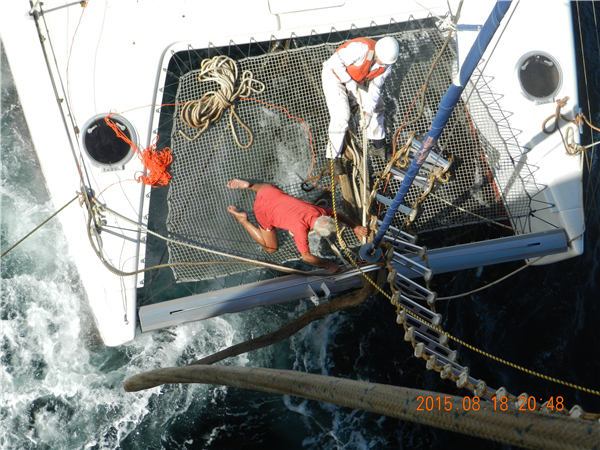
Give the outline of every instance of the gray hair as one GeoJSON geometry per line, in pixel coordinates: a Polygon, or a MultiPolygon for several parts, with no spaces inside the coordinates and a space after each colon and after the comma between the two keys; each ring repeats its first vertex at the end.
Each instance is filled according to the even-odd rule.
{"type": "Polygon", "coordinates": [[[327,237],[337,232],[336,227],[335,221],[332,217],[328,216],[320,216],[314,223],[313,230],[323,237],[327,237]]]}

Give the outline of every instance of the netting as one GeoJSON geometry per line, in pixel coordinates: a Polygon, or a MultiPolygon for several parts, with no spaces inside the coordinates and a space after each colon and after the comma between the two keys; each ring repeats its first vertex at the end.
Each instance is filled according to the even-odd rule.
{"type": "MultiPolygon", "coordinates": [[[[228,121],[225,117],[193,141],[186,139],[179,130],[191,136],[197,134],[177,118],[174,123],[172,139],[174,162],[171,168],[173,179],[170,189],[167,227],[171,235],[213,248],[263,261],[279,262],[298,259],[299,255],[291,235],[284,230],[278,230],[279,250],[273,254],[266,253],[226,210],[228,205],[234,205],[241,211],[247,212],[249,220],[256,224],[253,209],[255,193],[251,191],[231,190],[225,187],[229,180],[237,178],[276,185],[286,193],[310,202],[317,200],[324,192],[318,188],[310,192],[303,191],[299,184],[312,173],[319,173],[325,166],[324,150],[328,116],[320,84],[320,70],[322,63],[331,53],[329,47],[323,46],[308,52],[304,49],[279,52],[236,61],[241,71],[249,70],[254,78],[265,84],[264,92],[253,97],[265,103],[240,100],[235,109],[241,120],[253,132],[253,142],[249,149],[241,149],[236,143],[228,121]],[[288,117],[285,111],[268,105],[284,106],[292,116],[301,117],[313,136],[314,156],[310,144],[311,138],[301,121],[288,117]]],[[[176,103],[180,103],[200,98],[208,89],[216,89],[214,84],[198,82],[196,70],[181,77],[176,103]]],[[[216,266],[177,270],[179,279],[204,278],[244,270],[249,267],[238,266],[216,266]]],[[[170,261],[228,260],[173,244],[170,248],[170,261]]]]}
{"type": "MultiPolygon", "coordinates": [[[[246,70],[266,86],[264,91],[251,97],[261,102],[241,99],[235,103],[235,112],[253,134],[253,144],[243,150],[236,144],[226,110],[220,121],[210,126],[194,141],[182,135],[195,136],[197,132],[179,119],[180,106],[174,111],[170,146],[173,154],[166,226],[169,235],[174,238],[257,260],[281,263],[299,258],[293,239],[286,230],[278,230],[279,250],[269,255],[255,242],[227,210],[230,204],[247,213],[249,220],[256,224],[253,212],[255,192],[244,190],[230,190],[225,185],[233,178],[275,184],[286,193],[313,203],[328,192],[321,189],[330,182],[326,176],[317,188],[309,192],[301,190],[301,182],[310,176],[319,174],[326,164],[325,154],[329,116],[321,86],[322,63],[346,40],[354,38],[362,30],[354,30],[354,35],[344,39],[312,45],[273,47],[262,53],[235,59],[240,73],[246,70]]],[[[419,205],[419,215],[411,227],[414,232],[421,233],[484,222],[517,221],[530,215],[529,197],[514,163],[520,150],[512,141],[510,129],[503,126],[494,115],[493,98],[485,82],[480,80],[467,89],[434,150],[446,159],[453,158],[450,181],[440,185],[419,205]]],[[[429,21],[429,27],[405,27],[404,31],[384,33],[399,39],[400,56],[384,87],[386,131],[390,140],[399,127],[418,118],[412,125],[402,127],[398,138],[401,143],[414,131],[419,139],[426,134],[437,110],[437,105],[449,86],[457,62],[452,45],[441,55],[422,97],[415,101],[442,46],[446,36],[429,21]]],[[[179,104],[201,98],[207,91],[216,89],[216,83],[199,83],[197,69],[183,72],[179,77],[174,102],[179,104]]],[[[248,266],[237,264],[215,264],[197,267],[177,267],[173,269],[178,280],[200,280],[248,270],[248,266]]],[[[169,248],[169,262],[196,261],[228,261],[227,257],[220,257],[173,243],[169,248]]],[[[401,182],[392,179],[379,193],[392,199],[401,182]]],[[[370,167],[374,176],[385,167],[385,160],[370,155],[370,167]]],[[[413,185],[404,203],[412,206],[422,194],[421,188],[413,185]]],[[[344,236],[350,246],[359,244],[351,231],[346,230],[344,236]]],[[[351,119],[350,131],[357,135],[358,110],[351,119]]],[[[399,213],[392,225],[403,229],[406,218],[399,213]]],[[[383,217],[387,207],[374,205],[370,212],[383,217]]],[[[311,241],[311,252],[318,254],[321,242],[317,239],[311,241]]],[[[236,133],[245,140],[246,133],[235,120],[236,133]]],[[[187,58],[191,62],[197,55],[191,49],[187,58]]],[[[370,34],[375,39],[383,36],[370,34]]]]}
{"type": "MultiPolygon", "coordinates": [[[[495,103],[495,99],[481,74],[476,73],[452,114],[434,149],[437,154],[452,161],[449,182],[436,184],[435,190],[418,206],[418,217],[411,227],[416,234],[485,222],[520,221],[519,231],[523,231],[524,225],[530,213],[530,199],[519,171],[529,174],[529,167],[516,168],[515,161],[522,152],[504,118],[493,117],[504,114],[495,103]]],[[[456,65],[456,56],[451,46],[442,54],[422,95],[418,96],[445,38],[436,27],[411,33],[399,39],[413,43],[412,64],[398,66],[386,82],[390,95],[386,96],[386,115],[388,134],[401,127],[398,139],[400,146],[414,132],[417,140],[422,141],[430,126],[437,111],[437,106],[451,83],[456,65]]],[[[404,201],[407,206],[416,204],[424,191],[419,187],[413,184],[404,201]]],[[[385,191],[381,188],[380,192],[392,199],[400,185],[401,181],[392,179],[385,191]]],[[[402,229],[405,217],[398,215],[392,225],[402,229]]],[[[383,161],[373,157],[375,172],[384,168],[383,161]]],[[[382,205],[378,216],[383,217],[387,208],[382,205]]]]}

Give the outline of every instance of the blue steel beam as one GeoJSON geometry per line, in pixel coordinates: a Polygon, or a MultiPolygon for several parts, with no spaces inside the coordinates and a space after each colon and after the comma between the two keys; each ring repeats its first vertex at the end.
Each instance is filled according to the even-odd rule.
{"type": "Polygon", "coordinates": [[[370,255],[377,249],[419,170],[429,154],[432,147],[436,143],[474,70],[499,26],[500,22],[511,5],[511,1],[498,1],[492,11],[469,52],[462,66],[458,77],[449,88],[439,104],[438,110],[430,129],[414,158],[408,171],[394,199],[385,216],[372,244],[365,244],[361,250],[361,256],[370,255]]]}

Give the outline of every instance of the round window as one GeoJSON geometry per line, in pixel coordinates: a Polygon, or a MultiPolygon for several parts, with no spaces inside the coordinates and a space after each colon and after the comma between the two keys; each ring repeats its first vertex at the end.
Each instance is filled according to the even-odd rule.
{"type": "MultiPolygon", "coordinates": [[[[106,123],[105,118],[106,114],[100,114],[93,117],[84,125],[82,133],[82,142],[84,151],[90,159],[92,163],[99,167],[114,170],[126,164],[132,157],[134,152],[130,145],[116,135],[115,131],[106,123]]],[[[127,120],[120,116],[112,116],[111,119],[127,138],[135,144],[137,143],[137,137],[134,128],[127,120]]]]}
{"type": "Polygon", "coordinates": [[[523,56],[519,61],[517,69],[519,82],[525,96],[531,100],[538,102],[552,101],[560,89],[562,82],[562,72],[556,60],[548,54],[541,52],[531,52],[523,56]]]}

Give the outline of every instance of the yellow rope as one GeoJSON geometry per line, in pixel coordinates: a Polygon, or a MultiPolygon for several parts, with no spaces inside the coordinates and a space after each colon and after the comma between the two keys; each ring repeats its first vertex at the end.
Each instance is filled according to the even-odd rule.
{"type": "Polygon", "coordinates": [[[491,359],[528,374],[587,393],[600,396],[600,391],[594,390],[539,373],[495,356],[463,341],[457,338],[438,327],[426,322],[420,317],[416,315],[393,299],[390,295],[378,286],[373,283],[362,271],[350,254],[341,236],[339,228],[335,200],[335,180],[333,174],[333,161],[331,158],[330,162],[331,166],[332,192],[332,202],[337,233],[339,242],[346,252],[349,260],[354,266],[364,277],[368,281],[399,310],[402,310],[421,322],[426,324],[455,342],[473,351],[491,359]]]}

